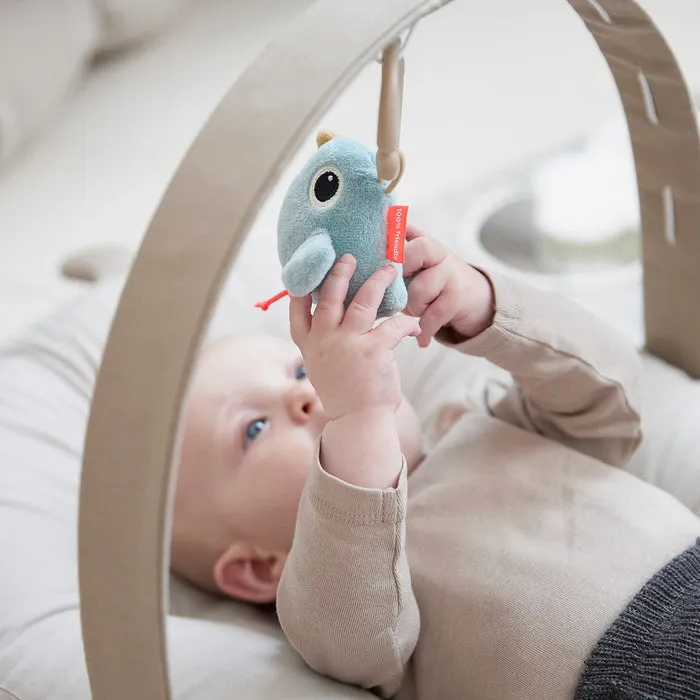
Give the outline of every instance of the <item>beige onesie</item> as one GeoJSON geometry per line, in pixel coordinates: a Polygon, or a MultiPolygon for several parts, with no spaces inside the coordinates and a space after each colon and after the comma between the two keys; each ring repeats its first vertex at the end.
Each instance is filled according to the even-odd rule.
{"type": "MultiPolygon", "coordinates": [[[[497,296],[495,323],[477,338],[452,345],[460,352],[484,358],[511,373],[515,383],[492,409],[453,413],[453,423],[409,479],[403,471],[397,489],[373,490],[353,487],[327,474],[317,462],[301,500],[295,541],[279,587],[278,614],[286,636],[308,664],[318,672],[404,700],[559,700],[572,697],[585,660],[601,636],[643,584],[660,568],[700,537],[700,520],[670,496],[621,470],[640,441],[641,388],[639,358],[620,335],[597,319],[563,299],[506,278],[490,275],[497,296]]],[[[445,332],[440,341],[451,344],[445,332]]]]}

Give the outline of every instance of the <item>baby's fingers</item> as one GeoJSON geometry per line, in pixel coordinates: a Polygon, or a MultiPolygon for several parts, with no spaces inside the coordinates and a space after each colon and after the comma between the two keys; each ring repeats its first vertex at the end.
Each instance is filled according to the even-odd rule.
{"type": "Polygon", "coordinates": [[[410,241],[416,238],[422,237],[428,235],[423,229],[412,224],[407,224],[406,237],[407,241],[410,241]]]}
{"type": "Polygon", "coordinates": [[[407,315],[421,317],[432,303],[433,304],[443,291],[447,281],[444,266],[439,265],[420,272],[420,273],[413,278],[408,288],[408,298],[406,307],[404,311],[407,315]]]}
{"type": "Polygon", "coordinates": [[[337,327],[343,319],[345,298],[347,294],[351,278],[356,268],[356,259],[351,255],[345,254],[335,264],[320,288],[318,302],[313,317],[312,325],[316,329],[323,331],[331,330],[337,327]]]}
{"type": "Polygon", "coordinates": [[[291,297],[289,308],[290,331],[292,339],[297,346],[301,348],[307,338],[311,325],[311,303],[312,305],[311,294],[303,297],[291,297]]]}
{"type": "Polygon", "coordinates": [[[343,323],[343,328],[356,333],[366,333],[370,331],[376,319],[379,307],[386,291],[396,278],[397,270],[393,265],[386,265],[370,276],[359,289],[348,307],[343,323]]]}
{"type": "Polygon", "coordinates": [[[441,328],[449,323],[454,316],[454,311],[455,305],[454,300],[449,292],[445,292],[432,304],[427,309],[420,319],[421,332],[418,338],[418,344],[422,347],[427,347],[434,336],[441,328]]]}
{"type": "Polygon", "coordinates": [[[405,248],[405,258],[403,270],[404,276],[409,277],[421,270],[433,267],[442,262],[448,256],[448,251],[442,244],[426,235],[421,235],[407,241],[405,248]]]}
{"type": "Polygon", "coordinates": [[[371,333],[373,337],[380,341],[382,345],[390,349],[394,348],[406,337],[419,335],[421,331],[420,323],[417,318],[403,315],[397,315],[385,321],[375,328],[371,333]]]}

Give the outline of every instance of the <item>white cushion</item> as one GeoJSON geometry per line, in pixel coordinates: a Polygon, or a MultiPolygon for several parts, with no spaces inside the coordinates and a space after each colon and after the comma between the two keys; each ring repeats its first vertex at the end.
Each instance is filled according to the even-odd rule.
{"type": "Polygon", "coordinates": [[[9,158],[47,123],[87,71],[94,55],[117,49],[146,39],[167,27],[191,0],[62,0],[58,2],[27,1],[0,4],[0,163],[9,158]]]}
{"type": "Polygon", "coordinates": [[[689,379],[685,373],[652,356],[642,355],[647,392],[642,422],[643,438],[641,446],[630,461],[628,471],[670,493],[700,517],[700,381],[689,379]]]}
{"type": "Polygon", "coordinates": [[[12,155],[49,119],[77,81],[81,78],[98,39],[98,29],[94,8],[85,0],[67,0],[49,3],[30,1],[18,3],[0,3],[0,163],[12,155]]]}

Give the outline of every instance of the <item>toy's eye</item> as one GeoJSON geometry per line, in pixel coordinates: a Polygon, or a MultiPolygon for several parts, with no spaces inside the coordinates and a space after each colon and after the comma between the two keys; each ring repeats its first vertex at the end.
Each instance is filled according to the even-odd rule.
{"type": "Polygon", "coordinates": [[[331,206],[337,198],[340,192],[342,183],[341,177],[339,172],[332,168],[325,168],[314,177],[311,184],[310,198],[313,206],[317,208],[325,208],[331,206]]]}
{"type": "Polygon", "coordinates": [[[331,171],[328,171],[321,174],[316,180],[314,187],[314,195],[317,200],[324,203],[328,201],[337,194],[339,187],[339,179],[335,173],[331,171]]]}

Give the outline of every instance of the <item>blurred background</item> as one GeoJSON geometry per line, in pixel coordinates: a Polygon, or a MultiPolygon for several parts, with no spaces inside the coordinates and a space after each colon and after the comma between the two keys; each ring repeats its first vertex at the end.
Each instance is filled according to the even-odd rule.
{"type": "MultiPolygon", "coordinates": [[[[590,35],[565,0],[458,0],[418,24],[406,51],[406,79],[402,145],[409,163],[399,194],[420,221],[448,239],[459,233],[462,253],[472,260],[494,262],[572,294],[620,320],[632,337],[641,337],[634,178],[620,105],[610,74],[590,35]],[[606,302],[613,292],[619,301],[613,308],[606,302]],[[598,208],[582,207],[592,196],[598,208]]],[[[79,285],[60,276],[62,263],[81,251],[98,245],[135,252],[171,176],[194,137],[239,73],[311,0],[0,0],[0,340],[76,292],[79,285]]],[[[700,92],[699,0],[641,0],[673,48],[693,92],[700,92]]],[[[380,67],[371,63],[323,119],[322,127],[375,143],[380,67]]],[[[269,200],[257,223],[251,255],[261,256],[275,275],[274,222],[285,180],[269,200]]],[[[312,147],[312,136],[294,163],[306,159],[312,147]]],[[[275,292],[267,279],[261,297],[275,292]]]]}

